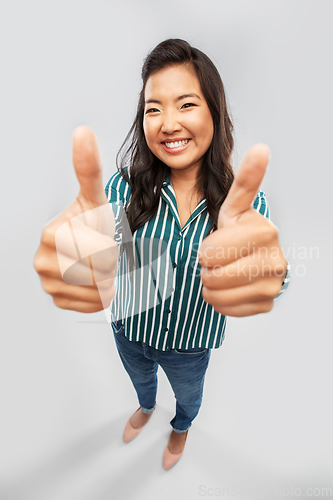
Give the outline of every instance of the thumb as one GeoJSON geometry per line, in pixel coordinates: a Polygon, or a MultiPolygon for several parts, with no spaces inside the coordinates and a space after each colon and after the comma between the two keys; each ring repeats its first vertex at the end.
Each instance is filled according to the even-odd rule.
{"type": "Polygon", "coordinates": [[[101,158],[96,136],[92,130],[86,126],[80,126],[74,130],[73,137],[73,163],[76,175],[80,185],[80,192],[87,201],[94,205],[101,205],[107,202],[107,199],[103,187],[101,158]]]}
{"type": "Polygon", "coordinates": [[[228,194],[220,209],[218,223],[218,228],[231,224],[236,221],[241,214],[250,208],[253,201],[258,191],[266,170],[269,160],[270,150],[266,144],[257,144],[248,151],[240,165],[228,194]]]}

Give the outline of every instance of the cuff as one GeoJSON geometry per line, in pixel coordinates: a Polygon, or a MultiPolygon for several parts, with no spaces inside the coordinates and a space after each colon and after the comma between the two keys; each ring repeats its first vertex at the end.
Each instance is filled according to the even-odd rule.
{"type": "Polygon", "coordinates": [[[283,282],[282,285],[280,292],[275,298],[277,298],[287,289],[289,285],[290,279],[291,266],[289,262],[287,262],[287,272],[283,282]]]}

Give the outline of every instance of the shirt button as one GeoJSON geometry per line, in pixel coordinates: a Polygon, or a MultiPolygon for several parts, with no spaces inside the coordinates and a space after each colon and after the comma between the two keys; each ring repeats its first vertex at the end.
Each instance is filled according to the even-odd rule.
{"type": "Polygon", "coordinates": [[[166,333],[169,329],[168,328],[164,328],[164,330],[166,333]]]}
{"type": "Polygon", "coordinates": [[[173,267],[176,268],[177,266],[177,264],[175,263],[173,263],[173,267]]]}
{"type": "Polygon", "coordinates": [[[182,235],[180,234],[179,233],[178,240],[182,240],[182,235]]]}
{"type": "Polygon", "coordinates": [[[167,309],[167,313],[171,313],[171,312],[170,308],[168,311],[167,309]]]}

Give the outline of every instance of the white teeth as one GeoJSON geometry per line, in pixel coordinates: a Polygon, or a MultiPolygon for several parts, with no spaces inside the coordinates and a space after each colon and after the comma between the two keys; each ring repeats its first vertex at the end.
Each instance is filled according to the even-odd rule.
{"type": "Polygon", "coordinates": [[[178,148],[178,147],[186,145],[189,141],[189,139],[186,139],[186,140],[174,142],[165,142],[166,147],[171,149],[174,148],[178,148]]]}

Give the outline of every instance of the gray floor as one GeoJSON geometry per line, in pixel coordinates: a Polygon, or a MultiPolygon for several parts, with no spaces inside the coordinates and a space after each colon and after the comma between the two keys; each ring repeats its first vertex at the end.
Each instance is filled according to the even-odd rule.
{"type": "Polygon", "coordinates": [[[6,500],[105,500],[110,498],[143,499],[148,496],[190,500],[204,496],[235,497],[237,492],[252,493],[247,498],[264,498],[267,489],[328,487],[333,478],[331,418],[332,413],[331,401],[324,396],[329,394],[329,354],[323,352],[320,334],[317,330],[317,355],[313,351],[313,337],[297,327],[297,313],[294,322],[291,315],[288,331],[283,325],[282,316],[292,313],[292,301],[303,292],[296,282],[269,315],[237,320],[230,318],[224,345],[213,353],[207,373],[203,406],[189,433],[183,457],[175,467],[168,471],[162,469],[162,457],[171,429],[169,422],[173,416],[175,401],[164,372],[159,369],[157,408],[148,425],[132,443],[124,444],[121,438],[126,421],[138,405],[134,391],[118,357],[110,328],[101,313],[89,317],[56,309],[49,298],[43,295],[37,280],[32,280],[36,296],[44,305],[38,317],[33,322],[33,312],[22,307],[21,313],[25,319],[16,337],[7,338],[7,359],[2,355],[2,368],[7,376],[6,381],[2,378],[4,410],[1,416],[1,461],[0,498],[6,500]],[[294,337],[290,338],[290,329],[294,331],[294,337]],[[311,371],[314,361],[316,372],[311,371]]]}

